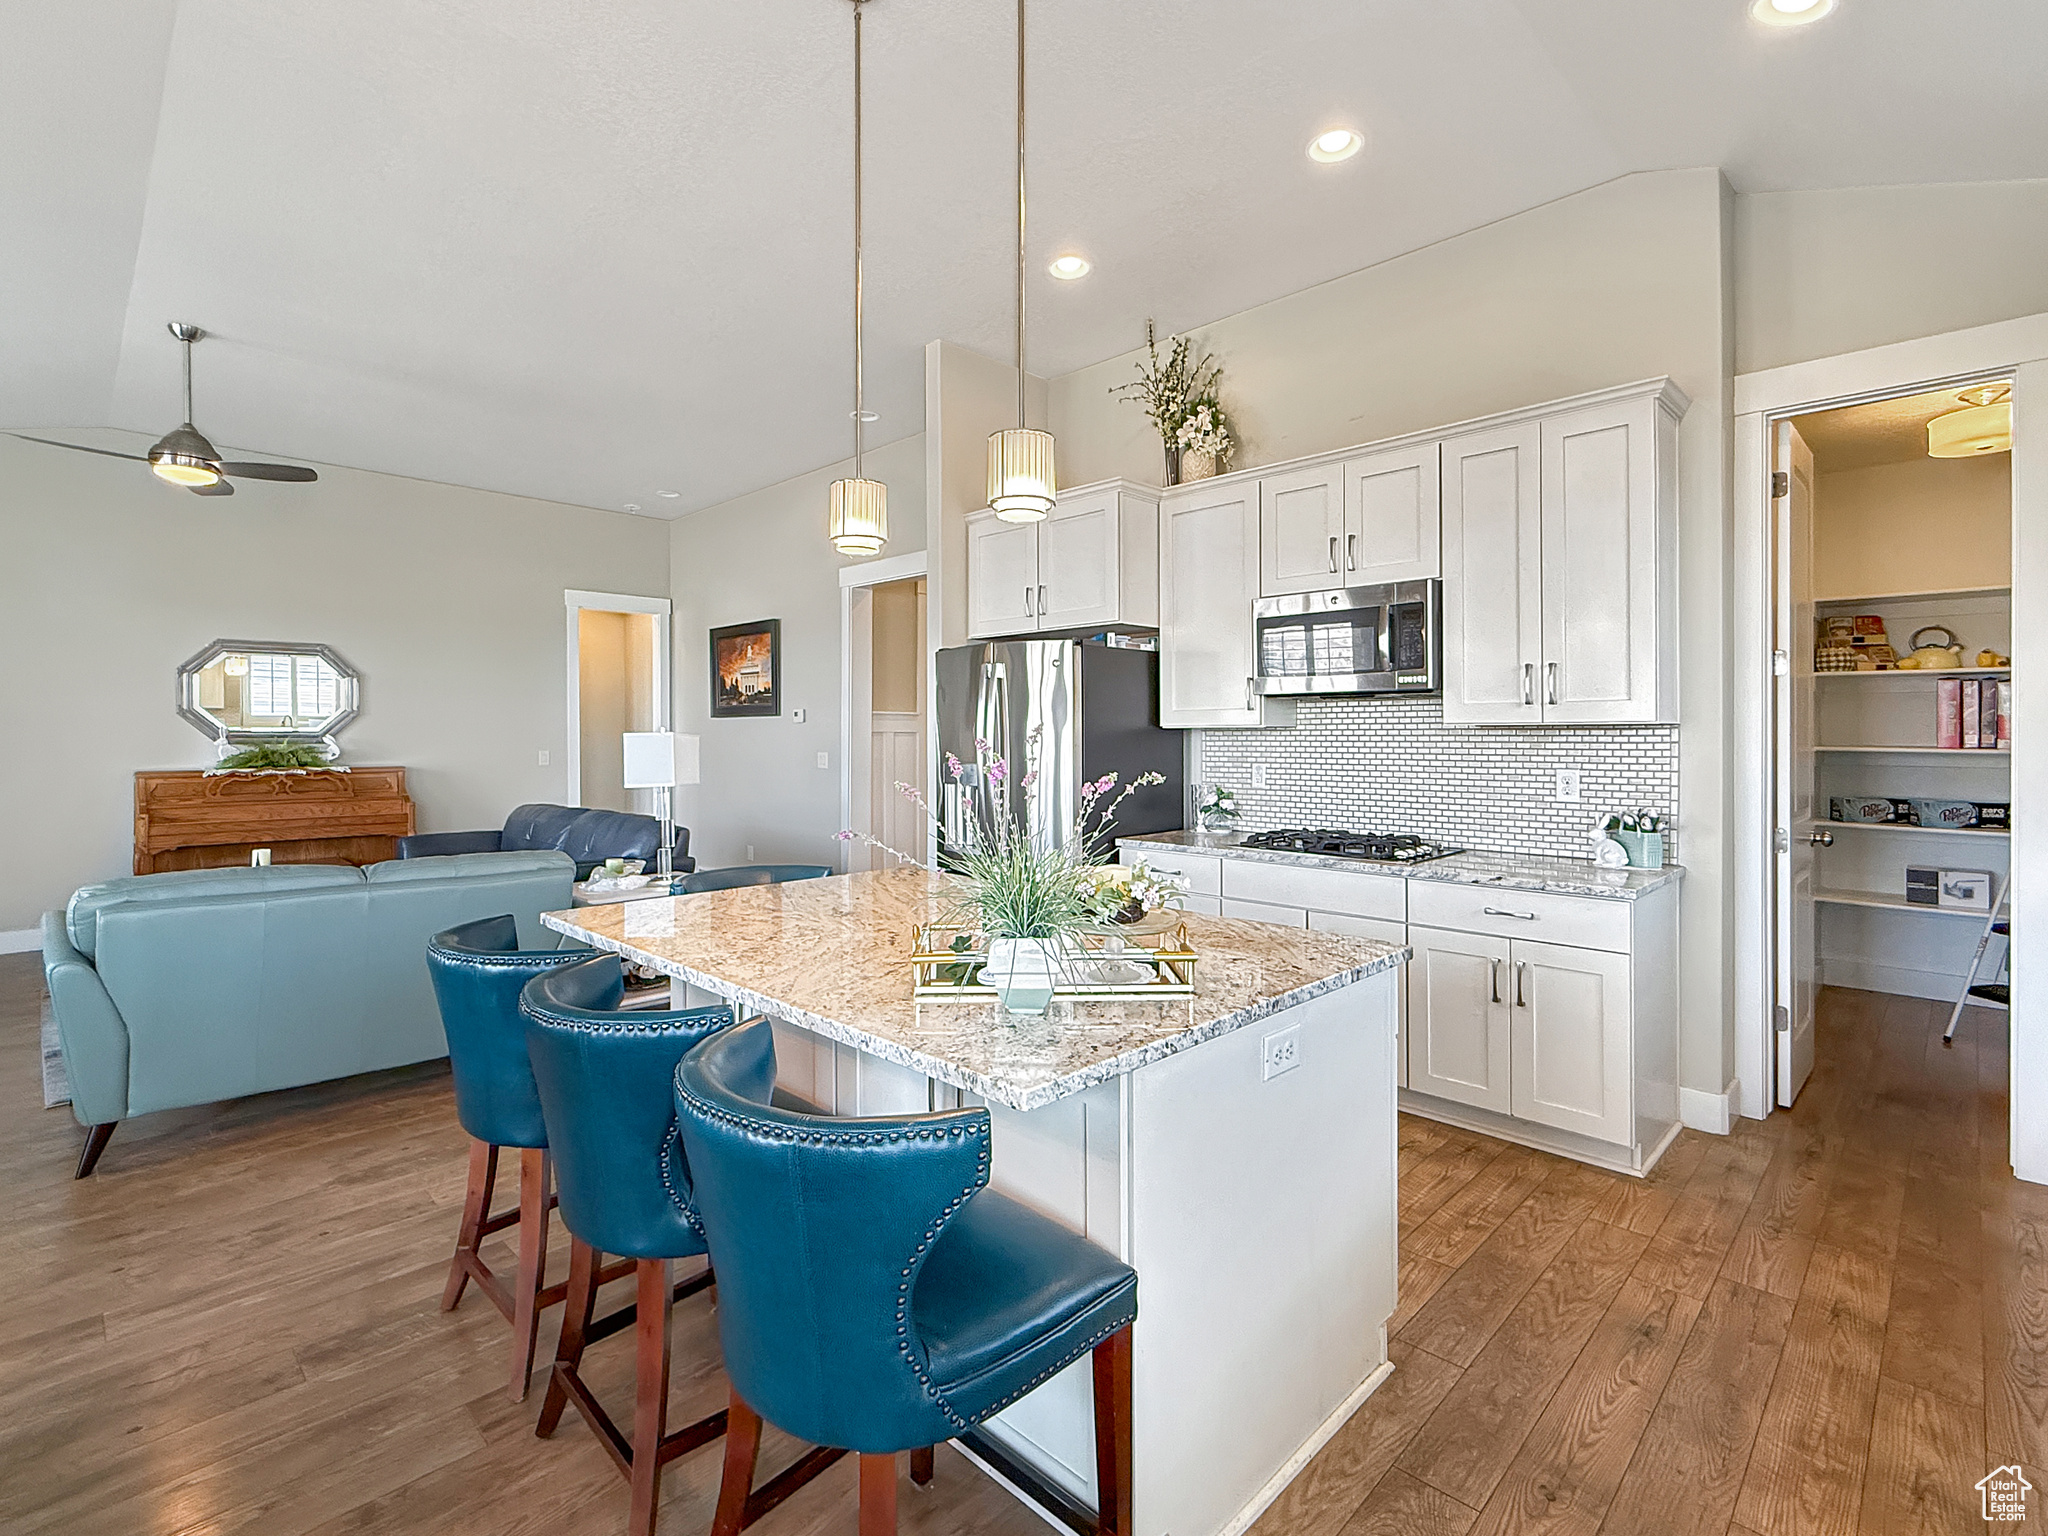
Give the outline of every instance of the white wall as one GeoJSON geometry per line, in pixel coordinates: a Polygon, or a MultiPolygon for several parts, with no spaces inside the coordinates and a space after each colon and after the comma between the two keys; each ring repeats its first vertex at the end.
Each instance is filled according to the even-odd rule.
{"type": "Polygon", "coordinates": [[[1819,598],[2002,586],[2011,584],[2011,458],[2007,453],[1967,459],[1919,459],[1818,474],[1815,498],[1815,579],[1819,598]]]}
{"type": "MultiPolygon", "coordinates": [[[[852,562],[837,556],[825,534],[830,482],[851,473],[850,459],[679,519],[673,524],[671,546],[676,730],[701,734],[701,784],[677,791],[677,820],[691,828],[691,853],[704,868],[750,862],[787,862],[838,864],[840,684],[838,570],[852,562]],[[781,620],[783,713],[776,717],[713,719],[709,716],[708,630],[765,617],[781,620]],[[816,766],[819,752],[827,753],[828,768],[816,766]],[[792,718],[798,707],[807,712],[804,724],[792,718]]],[[[885,558],[925,548],[924,437],[920,435],[867,451],[866,473],[888,485],[891,536],[885,558]]]]}
{"type": "Polygon", "coordinates": [[[214,638],[321,641],[333,646],[363,674],[363,713],[340,737],[345,762],[404,765],[423,831],[496,826],[517,802],[562,799],[566,764],[564,587],[665,595],[669,529],[653,520],[326,466],[315,486],[242,482],[235,497],[202,499],[155,481],[142,466],[0,438],[0,652],[11,660],[0,672],[0,799],[13,809],[0,823],[0,932],[28,928],[81,884],[131,871],[134,771],[209,765],[212,746],[175,711],[175,668],[214,638]]]}
{"type": "Polygon", "coordinates": [[[1737,371],[1745,373],[2048,310],[2048,179],[1990,183],[1876,187],[1746,194],[1735,200],[1737,371]]]}
{"type": "MultiPolygon", "coordinates": [[[[1682,1080],[1686,1087],[1719,1093],[1732,1075],[1732,1036],[1727,1025],[1729,895],[1726,887],[1724,630],[1726,616],[1728,383],[1732,357],[1730,193],[1718,172],[1705,168],[1626,177],[1200,328],[1199,339],[1223,366],[1223,398],[1245,435],[1236,467],[1264,464],[1661,374],[1670,374],[1694,401],[1679,433],[1681,601],[1680,796],[1685,807],[1682,1080]]],[[[1050,382],[1050,409],[1065,484],[1119,475],[1157,483],[1160,443],[1139,408],[1109,394],[1133,375],[1138,350],[1050,382]]]]}

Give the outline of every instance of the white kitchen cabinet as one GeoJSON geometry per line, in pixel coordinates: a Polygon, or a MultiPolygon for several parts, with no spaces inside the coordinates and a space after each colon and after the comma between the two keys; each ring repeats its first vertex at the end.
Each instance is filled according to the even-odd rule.
{"type": "Polygon", "coordinates": [[[1280,926],[1304,930],[1309,926],[1307,909],[1288,905],[1225,897],[1221,904],[1221,915],[1227,918],[1264,922],[1280,926]]]}
{"type": "Polygon", "coordinates": [[[1429,579],[1441,575],[1440,445],[1434,442],[1365,454],[1343,465],[1343,586],[1372,585],[1429,579]]]}
{"type": "Polygon", "coordinates": [[[1345,465],[1321,465],[1308,469],[1261,478],[1258,485],[1260,528],[1260,594],[1266,596],[1331,589],[1348,585],[1343,573],[1345,465]]]}
{"type": "Polygon", "coordinates": [[[1163,495],[1159,510],[1160,726],[1170,728],[1243,728],[1293,723],[1293,702],[1267,698],[1256,692],[1253,617],[1260,576],[1259,490],[1257,481],[1233,480],[1176,488],[1163,495]]]}
{"type": "Polygon", "coordinates": [[[1111,626],[1151,629],[1158,624],[1158,505],[1155,492],[1118,481],[1063,491],[1052,513],[1038,523],[1005,523],[985,509],[967,517],[969,636],[979,640],[1111,626]]]}
{"type": "MultiPolygon", "coordinates": [[[[1311,909],[1307,915],[1308,929],[1373,939],[1406,946],[1409,942],[1407,926],[1404,922],[1311,909]]],[[[1402,1089],[1409,1086],[1407,1050],[1407,1021],[1410,967],[1404,965],[1399,979],[1397,1025],[1397,1082],[1402,1089]]],[[[1404,883],[1393,879],[1395,885],[1404,883]]]]}
{"type": "Polygon", "coordinates": [[[1510,941],[1510,962],[1513,970],[1510,1039],[1511,1115],[1609,1143],[1625,1143],[1632,1140],[1630,960],[1624,955],[1517,939],[1510,941]]]}
{"type": "Polygon", "coordinates": [[[1617,390],[1447,441],[1443,447],[1444,719],[1461,724],[1590,724],[1674,722],[1677,708],[1676,557],[1676,424],[1688,402],[1667,380],[1617,390]]]}
{"type": "Polygon", "coordinates": [[[1410,967],[1409,1059],[1408,1088],[1504,1115],[1512,1112],[1508,974],[1510,941],[1491,936],[1449,932],[1410,925],[1407,939],[1414,952],[1410,967]]]}

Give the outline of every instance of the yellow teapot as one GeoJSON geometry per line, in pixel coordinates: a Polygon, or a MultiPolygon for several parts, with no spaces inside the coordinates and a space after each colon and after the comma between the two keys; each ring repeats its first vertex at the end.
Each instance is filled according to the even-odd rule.
{"type": "Polygon", "coordinates": [[[1963,665],[1961,644],[1950,629],[1936,625],[1923,627],[1913,633],[1911,644],[1913,648],[1909,654],[1899,659],[1897,665],[1900,669],[1937,670],[1957,669],[1963,665]],[[1939,637],[1947,643],[1935,643],[1931,637],[1939,637]]]}

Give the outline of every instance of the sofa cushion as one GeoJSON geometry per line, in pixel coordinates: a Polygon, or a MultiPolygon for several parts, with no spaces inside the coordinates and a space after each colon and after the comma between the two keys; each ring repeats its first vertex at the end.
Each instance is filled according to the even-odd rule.
{"type": "Polygon", "coordinates": [[[473,853],[381,862],[367,866],[362,872],[371,886],[436,883],[487,876],[505,876],[536,872],[574,869],[570,856],[552,848],[518,851],[473,853]]]}
{"type": "Polygon", "coordinates": [[[166,902],[188,902],[196,898],[220,895],[239,895],[363,884],[364,872],[350,865],[288,864],[257,867],[236,866],[120,877],[82,887],[73,894],[66,908],[66,924],[72,945],[88,959],[96,959],[98,915],[114,906],[166,902]]]}
{"type": "Polygon", "coordinates": [[[562,848],[571,824],[586,813],[584,808],[542,803],[531,803],[516,807],[507,817],[501,835],[501,848],[505,850],[562,848]]]}

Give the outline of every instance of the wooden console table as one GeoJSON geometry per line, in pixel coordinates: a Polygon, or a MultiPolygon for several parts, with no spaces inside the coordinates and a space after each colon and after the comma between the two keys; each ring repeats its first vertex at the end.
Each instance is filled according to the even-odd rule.
{"type": "Polygon", "coordinates": [[[372,863],[396,857],[395,840],[415,831],[415,807],[406,792],[403,767],[354,767],[347,772],[205,774],[197,771],[146,771],[135,774],[134,873],[246,865],[254,848],[271,848],[273,863],[372,863]]]}

